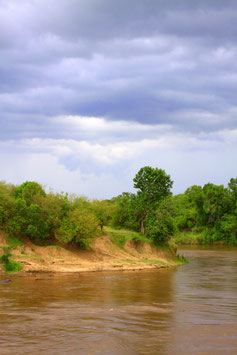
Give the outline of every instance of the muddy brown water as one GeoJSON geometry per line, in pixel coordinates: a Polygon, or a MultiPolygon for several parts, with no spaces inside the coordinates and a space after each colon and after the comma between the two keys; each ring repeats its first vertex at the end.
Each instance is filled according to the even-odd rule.
{"type": "MultiPolygon", "coordinates": [[[[188,249],[182,250],[190,263],[177,268],[147,271],[90,273],[68,275],[42,275],[22,277],[10,276],[12,282],[0,285],[0,354],[197,354],[237,354],[237,249],[188,249]]],[[[0,281],[10,277],[1,275],[0,281]]]]}

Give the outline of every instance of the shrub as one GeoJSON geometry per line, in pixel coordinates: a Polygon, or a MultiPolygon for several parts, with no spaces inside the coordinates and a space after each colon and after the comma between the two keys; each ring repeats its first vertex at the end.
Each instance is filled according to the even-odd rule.
{"type": "Polygon", "coordinates": [[[64,218],[59,227],[55,232],[55,238],[61,242],[64,243],[68,243],[72,241],[75,237],[77,233],[77,226],[73,223],[67,218],[64,218]]]}
{"type": "Polygon", "coordinates": [[[6,272],[20,272],[22,270],[23,266],[23,264],[19,262],[10,260],[9,259],[6,263],[5,261],[4,268],[6,272]]]}
{"type": "Polygon", "coordinates": [[[97,218],[93,214],[87,210],[83,210],[78,208],[69,212],[67,217],[65,217],[59,227],[55,232],[56,239],[64,243],[74,242],[80,246],[80,247],[88,249],[90,238],[96,233],[99,222],[97,218]]]}
{"type": "Polygon", "coordinates": [[[72,223],[77,227],[77,233],[75,237],[75,241],[76,243],[80,243],[80,239],[84,239],[92,237],[96,232],[99,222],[97,218],[91,213],[85,210],[77,209],[75,209],[75,210],[71,212],[69,218],[72,223]]]}
{"type": "Polygon", "coordinates": [[[37,199],[37,198],[41,196],[46,197],[46,194],[41,185],[35,182],[34,182],[27,181],[22,184],[14,191],[13,195],[16,199],[19,198],[23,199],[27,202],[26,203],[28,206],[32,204],[33,203],[38,202],[37,199]]]}
{"type": "Polygon", "coordinates": [[[92,213],[96,216],[99,222],[99,225],[102,231],[104,226],[108,224],[112,217],[115,207],[110,201],[110,203],[106,201],[93,200],[91,204],[91,209],[92,213]]]}
{"type": "Polygon", "coordinates": [[[234,215],[224,215],[221,220],[220,223],[215,226],[216,231],[215,235],[217,240],[222,240],[228,244],[233,245],[237,245],[237,217],[234,215]]]}

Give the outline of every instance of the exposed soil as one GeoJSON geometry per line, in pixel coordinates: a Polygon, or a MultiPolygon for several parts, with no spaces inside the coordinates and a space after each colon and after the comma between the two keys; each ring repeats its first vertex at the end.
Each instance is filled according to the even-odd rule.
{"type": "MultiPolygon", "coordinates": [[[[150,244],[139,241],[137,242],[130,240],[126,242],[123,248],[116,246],[108,235],[104,235],[94,239],[90,251],[84,251],[55,245],[44,247],[38,246],[27,240],[24,241],[24,245],[11,250],[12,255],[11,259],[21,262],[24,266],[21,273],[34,272],[55,272],[64,273],[96,271],[123,270],[132,270],[158,268],[167,267],[173,265],[177,265],[175,258],[170,252],[152,247],[150,244]]],[[[6,239],[6,235],[0,233],[0,247],[7,246],[6,239]]]]}

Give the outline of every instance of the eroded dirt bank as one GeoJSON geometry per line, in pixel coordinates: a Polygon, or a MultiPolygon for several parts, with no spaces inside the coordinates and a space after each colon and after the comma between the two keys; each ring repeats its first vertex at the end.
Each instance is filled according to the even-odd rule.
{"type": "MultiPolygon", "coordinates": [[[[71,248],[66,248],[54,245],[45,247],[35,245],[28,240],[25,240],[23,245],[11,250],[11,259],[22,263],[24,266],[21,273],[40,272],[70,273],[77,272],[121,270],[131,270],[144,269],[161,268],[178,265],[176,258],[167,250],[160,248],[156,248],[147,243],[139,241],[130,240],[126,242],[123,248],[119,247],[112,242],[111,237],[107,235],[104,235],[94,239],[90,251],[83,251],[71,248]]],[[[7,247],[6,236],[1,232],[0,241],[0,248],[7,247]]],[[[5,272],[1,265],[1,272],[5,272]]]]}

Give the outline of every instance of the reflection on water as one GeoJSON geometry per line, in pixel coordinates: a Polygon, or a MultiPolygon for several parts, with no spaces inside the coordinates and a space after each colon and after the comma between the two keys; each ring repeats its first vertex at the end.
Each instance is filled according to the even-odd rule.
{"type": "Polygon", "coordinates": [[[12,283],[0,285],[0,354],[62,354],[66,353],[79,354],[237,354],[237,250],[204,250],[187,249],[182,251],[188,258],[190,263],[176,269],[132,272],[97,273],[56,276],[48,275],[29,277],[12,277],[12,283]]]}

